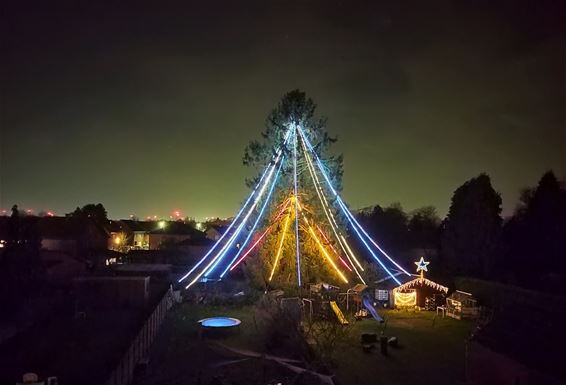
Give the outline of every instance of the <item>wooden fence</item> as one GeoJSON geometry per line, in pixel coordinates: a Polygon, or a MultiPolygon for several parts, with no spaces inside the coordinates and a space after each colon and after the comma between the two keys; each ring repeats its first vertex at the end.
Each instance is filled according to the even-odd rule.
{"type": "Polygon", "coordinates": [[[139,363],[141,359],[146,357],[161,325],[166,315],[168,308],[168,304],[171,300],[171,295],[168,290],[159,302],[154,310],[147,319],[140,331],[134,339],[126,352],[115,369],[110,375],[106,385],[130,385],[133,379],[135,367],[139,363]]]}

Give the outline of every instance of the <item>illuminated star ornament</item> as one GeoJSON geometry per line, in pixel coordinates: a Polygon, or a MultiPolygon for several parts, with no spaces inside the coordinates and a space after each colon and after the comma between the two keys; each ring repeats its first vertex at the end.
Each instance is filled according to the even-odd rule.
{"type": "Polygon", "coordinates": [[[431,263],[429,262],[424,260],[424,257],[421,257],[419,261],[415,262],[414,262],[417,267],[417,273],[420,272],[422,276],[424,271],[428,271],[427,266],[431,263]]]}

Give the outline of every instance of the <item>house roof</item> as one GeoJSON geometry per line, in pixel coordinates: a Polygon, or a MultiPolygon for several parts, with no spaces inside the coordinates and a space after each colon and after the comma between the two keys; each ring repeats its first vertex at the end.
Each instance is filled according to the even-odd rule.
{"type": "Polygon", "coordinates": [[[449,298],[460,302],[464,302],[468,300],[473,300],[475,301],[472,294],[470,293],[459,291],[457,290],[449,296],[449,298]]]}
{"type": "Polygon", "coordinates": [[[91,226],[103,232],[103,229],[96,225],[94,221],[87,218],[65,217],[43,217],[38,220],[39,231],[42,238],[57,239],[75,239],[79,236],[84,233],[86,227],[91,226]]]}
{"type": "Polygon", "coordinates": [[[126,231],[130,230],[129,229],[129,228],[123,221],[117,220],[108,220],[108,222],[104,226],[107,232],[112,233],[126,231]]]}
{"type": "MultiPolygon", "coordinates": [[[[106,236],[107,232],[93,220],[88,218],[80,218],[69,216],[62,217],[58,216],[50,217],[22,216],[19,223],[24,227],[35,222],[40,238],[47,239],[73,240],[85,234],[88,228],[98,231],[102,235],[106,236]]],[[[9,217],[4,216],[0,218],[0,236],[7,235],[8,227],[9,217]]]]}

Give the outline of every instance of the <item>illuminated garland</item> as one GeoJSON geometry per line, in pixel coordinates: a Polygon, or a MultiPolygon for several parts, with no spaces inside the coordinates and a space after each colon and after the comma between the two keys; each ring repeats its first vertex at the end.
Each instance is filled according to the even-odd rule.
{"type": "Polygon", "coordinates": [[[399,292],[395,291],[394,293],[394,297],[395,305],[399,307],[407,307],[416,306],[417,302],[417,295],[416,291],[406,292],[399,292]]]}
{"type": "Polygon", "coordinates": [[[424,286],[422,285],[428,286],[436,290],[441,291],[446,293],[448,292],[448,288],[442,285],[436,283],[426,278],[422,277],[419,277],[415,279],[399,286],[394,290],[397,291],[402,292],[405,290],[413,288],[417,286],[424,286]]]}

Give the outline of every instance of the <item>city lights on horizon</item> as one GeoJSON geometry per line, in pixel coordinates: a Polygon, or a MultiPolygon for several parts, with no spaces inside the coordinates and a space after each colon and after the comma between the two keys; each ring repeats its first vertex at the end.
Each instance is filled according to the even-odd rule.
{"type": "MultiPolygon", "coordinates": [[[[198,227],[204,228],[204,224],[207,223],[216,221],[225,222],[231,221],[234,217],[225,217],[217,215],[198,217],[185,215],[181,209],[174,209],[167,215],[154,214],[143,216],[139,216],[132,212],[128,215],[128,219],[132,220],[159,221],[182,221],[195,222],[198,227]]],[[[59,214],[55,211],[50,209],[48,210],[42,209],[38,210],[31,208],[26,208],[24,209],[19,209],[20,214],[32,216],[46,216],[50,217],[65,216],[65,214],[59,214]]],[[[12,211],[7,208],[0,208],[0,216],[10,216],[12,211]]],[[[108,219],[114,219],[110,215],[108,219]]]]}

